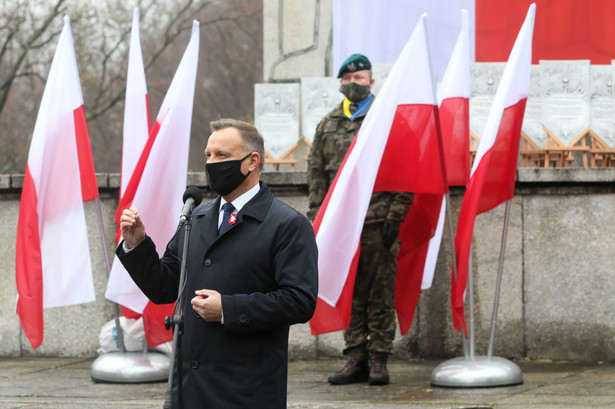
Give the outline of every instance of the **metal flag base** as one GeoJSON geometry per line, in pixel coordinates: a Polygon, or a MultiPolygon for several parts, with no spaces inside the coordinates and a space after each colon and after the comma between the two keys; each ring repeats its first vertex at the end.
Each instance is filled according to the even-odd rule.
{"type": "Polygon", "coordinates": [[[431,384],[434,386],[453,387],[469,387],[467,388],[482,387],[511,386],[523,383],[523,376],[519,367],[514,363],[506,359],[498,357],[477,356],[472,360],[468,360],[463,357],[456,358],[443,362],[435,368],[432,374],[431,384]]]}
{"type": "Polygon", "coordinates": [[[142,351],[137,352],[112,352],[106,353],[98,357],[92,364],[91,378],[96,382],[123,383],[139,383],[163,381],[167,381],[170,365],[170,357],[164,354],[156,352],[142,351]]]}

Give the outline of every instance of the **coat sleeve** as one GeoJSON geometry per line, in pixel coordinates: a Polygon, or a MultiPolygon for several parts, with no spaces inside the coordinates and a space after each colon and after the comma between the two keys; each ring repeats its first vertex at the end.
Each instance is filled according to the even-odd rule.
{"type": "Polygon", "coordinates": [[[224,316],[224,331],[245,332],[268,330],[299,323],[307,322],[312,316],[315,309],[318,289],[317,256],[317,249],[313,230],[308,220],[304,217],[298,214],[279,227],[274,241],[273,262],[274,274],[278,289],[265,293],[257,292],[249,294],[222,295],[222,301],[224,316]]]}
{"type": "Polygon", "coordinates": [[[123,265],[133,280],[141,290],[150,300],[156,304],[161,304],[172,303],[177,299],[180,267],[181,263],[179,259],[175,254],[174,247],[176,243],[173,241],[168,245],[164,256],[160,260],[156,250],[155,245],[149,236],[146,236],[145,240],[129,252],[124,252],[123,247],[123,240],[116,250],[116,254],[123,265]]]}

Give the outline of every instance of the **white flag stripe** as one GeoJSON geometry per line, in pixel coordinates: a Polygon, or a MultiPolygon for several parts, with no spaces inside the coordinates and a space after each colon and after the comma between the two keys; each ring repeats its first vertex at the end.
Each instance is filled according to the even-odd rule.
{"type": "Polygon", "coordinates": [[[441,241],[442,237],[446,205],[445,200],[443,196],[436,230],[433,237],[430,239],[428,247],[423,274],[421,288],[423,290],[431,288],[436,267],[441,241]]]}
{"type": "Polygon", "coordinates": [[[470,176],[474,173],[485,153],[490,150],[494,143],[498,132],[503,112],[505,108],[512,106],[528,96],[529,90],[531,59],[531,51],[535,13],[535,4],[533,3],[529,8],[526,18],[516,40],[505,68],[488,117],[481,138],[473,164],[470,176]]]}
{"type": "Polygon", "coordinates": [[[319,297],[330,305],[335,306],[346,281],[348,272],[358,246],[364,220],[383,153],[386,145],[397,107],[401,104],[422,104],[435,105],[435,95],[429,63],[425,32],[425,15],[423,15],[391,71],[367,115],[358,134],[356,143],[339,174],[338,180],[322,219],[316,238],[319,250],[319,297]]]}
{"type": "Polygon", "coordinates": [[[533,30],[535,15],[535,4],[531,4],[522,27],[516,39],[493,102],[481,139],[461,208],[455,242],[458,259],[457,279],[453,281],[452,296],[453,322],[457,330],[466,329],[464,307],[469,261],[471,254],[471,245],[475,219],[477,215],[495,207],[507,198],[512,198],[514,191],[514,171],[518,165],[516,159],[520,134],[509,134],[514,129],[521,129],[521,123],[507,124],[500,134],[501,119],[507,109],[511,107],[517,108],[512,113],[515,121],[522,121],[523,106],[518,104],[527,97],[529,90],[533,30]],[[503,138],[502,150],[494,153],[495,156],[486,156],[492,149],[497,137],[503,138]],[[498,183],[492,180],[487,187],[485,180],[490,172],[495,172],[499,179],[498,183]],[[497,157],[498,161],[482,160],[497,157]]]}
{"type": "MultiPolygon", "coordinates": [[[[468,9],[470,18],[470,33],[474,39],[474,22],[475,0],[389,0],[377,4],[372,0],[333,0],[333,66],[338,67],[351,54],[360,53],[369,57],[372,64],[390,64],[394,63],[420,16],[426,12],[429,16],[428,38],[430,50],[432,50],[433,72],[440,80],[443,75],[460,28],[458,14],[461,9],[468,9]]],[[[474,40],[471,44],[473,56],[474,40]]]]}
{"type": "Polygon", "coordinates": [[[43,308],[71,305],[93,301],[95,298],[85,216],[83,205],[74,119],[74,111],[82,106],[83,102],[69,19],[64,16],[64,25],[46,84],[34,130],[28,160],[28,166],[36,188],[43,275],[43,308]]]}
{"type": "MultiPolygon", "coordinates": [[[[120,197],[122,197],[131,178],[149,136],[148,109],[146,102],[147,90],[140,38],[139,10],[134,8],[130,41],[124,115],[121,184],[120,197]]],[[[130,304],[122,304],[132,310],[141,312],[148,301],[142,292],[135,286],[133,281],[125,270],[119,259],[115,255],[105,296],[110,299],[124,300],[130,304]]]]}
{"type": "Polygon", "coordinates": [[[469,68],[470,64],[469,31],[468,14],[467,10],[462,10],[462,29],[459,35],[454,49],[438,90],[438,105],[441,105],[442,101],[449,97],[459,97],[470,98],[469,68]]]}
{"type": "MultiPolygon", "coordinates": [[[[440,106],[445,99],[459,97],[466,98],[470,98],[470,87],[469,68],[470,60],[468,10],[462,10],[462,28],[457,41],[438,91],[438,105],[440,106]]],[[[445,217],[446,203],[443,195],[438,222],[434,236],[430,239],[425,264],[421,289],[429,289],[432,284],[441,242],[445,217]]],[[[450,136],[443,135],[443,139],[450,136]]]]}
{"type": "MultiPolygon", "coordinates": [[[[182,198],[186,185],[191,124],[194,94],[198,61],[199,41],[199,22],[194,20],[191,38],[162,104],[157,120],[160,127],[145,167],[132,204],[138,208],[141,216],[147,228],[147,233],[155,243],[159,255],[163,254],[167,243],[174,234],[182,207],[182,198]]],[[[107,298],[127,307],[141,314],[149,301],[137,287],[124,269],[113,268],[106,294],[107,298]],[[118,293],[111,293],[110,288],[118,289],[118,293]]]]}
{"type": "Polygon", "coordinates": [[[140,39],[139,28],[139,11],[135,7],[133,14],[128,65],[124,114],[122,160],[120,198],[124,193],[127,185],[147,141],[149,133],[148,108],[146,103],[147,91],[140,39]]]}

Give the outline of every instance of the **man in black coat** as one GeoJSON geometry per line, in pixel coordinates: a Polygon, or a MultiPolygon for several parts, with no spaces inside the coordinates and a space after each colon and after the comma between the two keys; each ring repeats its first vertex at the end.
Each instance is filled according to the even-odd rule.
{"type": "MultiPolygon", "coordinates": [[[[182,400],[185,408],[286,408],[288,335],[290,325],[309,321],[314,311],[317,295],[317,251],[313,229],[304,216],[275,198],[265,184],[259,181],[264,159],[264,141],[252,124],[224,118],[210,124],[212,132],[205,151],[207,158],[206,168],[210,187],[221,196],[196,208],[192,213],[192,224],[187,261],[186,285],[183,306],[185,332],[182,338],[182,400]]],[[[168,303],[177,299],[183,244],[183,227],[171,240],[163,257],[159,258],[136,208],[124,209],[120,220],[123,239],[117,250],[118,257],[141,290],[155,303],[168,303]]]]}

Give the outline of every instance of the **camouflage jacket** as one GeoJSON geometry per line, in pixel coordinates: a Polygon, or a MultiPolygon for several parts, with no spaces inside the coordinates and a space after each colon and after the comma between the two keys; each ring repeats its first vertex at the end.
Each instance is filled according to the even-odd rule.
{"type": "MultiPolygon", "coordinates": [[[[326,195],[328,190],[336,175],[356,134],[364,120],[365,114],[359,116],[351,121],[344,113],[341,103],[325,116],[318,125],[308,159],[308,173],[309,207],[307,214],[309,219],[313,220],[326,195]]],[[[413,198],[413,194],[402,192],[377,192],[372,195],[364,223],[380,222],[385,220],[402,221],[406,214],[413,198]]]]}

